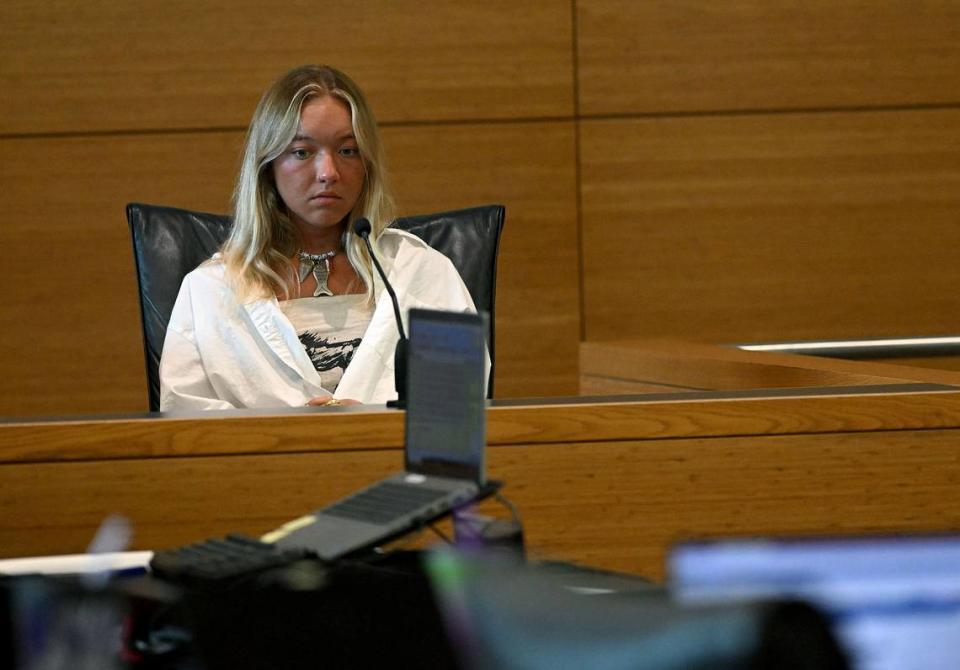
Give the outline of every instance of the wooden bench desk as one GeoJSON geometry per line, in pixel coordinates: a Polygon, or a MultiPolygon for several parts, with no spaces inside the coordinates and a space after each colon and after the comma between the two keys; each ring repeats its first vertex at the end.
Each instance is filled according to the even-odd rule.
{"type": "MultiPolygon", "coordinates": [[[[488,412],[488,472],[507,483],[504,491],[522,514],[529,550],[533,555],[662,577],[665,552],[673,541],[703,536],[831,534],[957,530],[960,526],[960,389],[945,385],[888,378],[882,383],[752,391],[654,393],[641,396],[495,402],[488,412]]],[[[101,520],[109,513],[126,514],[134,527],[133,549],[164,548],[231,532],[262,533],[402,467],[403,413],[378,408],[341,407],[262,412],[234,411],[188,416],[131,416],[0,423],[0,555],[6,557],[83,551],[101,520]]]]}

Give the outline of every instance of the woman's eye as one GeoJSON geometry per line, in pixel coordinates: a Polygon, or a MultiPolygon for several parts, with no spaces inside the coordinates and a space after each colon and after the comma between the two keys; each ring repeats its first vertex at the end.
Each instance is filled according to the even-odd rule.
{"type": "Polygon", "coordinates": [[[298,159],[304,159],[309,156],[309,152],[305,149],[299,148],[295,148],[290,151],[292,156],[298,159]]]}
{"type": "Polygon", "coordinates": [[[360,153],[358,147],[343,147],[340,151],[341,155],[350,157],[359,156],[360,153]]]}

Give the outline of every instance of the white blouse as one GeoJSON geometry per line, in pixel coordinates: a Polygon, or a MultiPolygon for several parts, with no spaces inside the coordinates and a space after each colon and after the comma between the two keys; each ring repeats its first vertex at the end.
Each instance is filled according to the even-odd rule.
{"type": "MultiPolygon", "coordinates": [[[[223,265],[216,258],[186,275],[170,320],[160,365],[161,411],[192,411],[210,409],[292,407],[302,406],[311,398],[329,395],[296,332],[274,296],[241,303],[226,278],[223,265]]],[[[420,239],[403,231],[387,229],[376,242],[381,262],[399,297],[401,314],[405,321],[410,308],[474,311],[469,293],[451,262],[420,239]]],[[[398,335],[392,303],[377,276],[374,280],[377,302],[362,341],[336,390],[336,397],[354,399],[364,403],[381,403],[395,397],[394,356],[398,335]]]]}

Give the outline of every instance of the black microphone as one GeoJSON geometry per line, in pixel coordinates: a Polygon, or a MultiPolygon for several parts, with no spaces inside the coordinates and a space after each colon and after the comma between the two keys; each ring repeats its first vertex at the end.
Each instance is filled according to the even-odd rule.
{"type": "Polygon", "coordinates": [[[373,250],[369,237],[372,229],[369,220],[363,216],[353,223],[353,232],[362,239],[391,299],[400,338],[396,345],[394,362],[395,366],[395,386],[397,393],[397,400],[387,402],[387,407],[405,408],[407,347],[408,342],[401,317],[398,300],[395,292],[380,264],[373,250]]]}

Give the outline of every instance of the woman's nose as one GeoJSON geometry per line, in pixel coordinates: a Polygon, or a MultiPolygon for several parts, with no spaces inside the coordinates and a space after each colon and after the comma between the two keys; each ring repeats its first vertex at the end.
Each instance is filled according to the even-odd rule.
{"type": "Polygon", "coordinates": [[[330,182],[337,181],[339,177],[339,173],[337,167],[334,155],[326,152],[320,152],[317,156],[317,181],[324,182],[330,182]]]}

